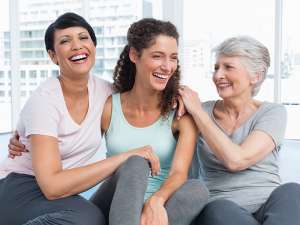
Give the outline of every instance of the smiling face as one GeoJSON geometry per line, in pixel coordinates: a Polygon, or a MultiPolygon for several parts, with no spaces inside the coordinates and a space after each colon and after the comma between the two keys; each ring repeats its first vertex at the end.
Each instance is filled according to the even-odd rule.
{"type": "Polygon", "coordinates": [[[139,83],[145,88],[150,88],[155,90],[160,91],[164,90],[169,80],[176,70],[178,62],[178,49],[177,42],[175,38],[163,35],[160,35],[155,38],[154,44],[147,48],[142,50],[141,55],[139,55],[132,47],[130,53],[130,58],[133,63],[135,63],[136,69],[136,74],[135,83],[139,83]]]}
{"type": "Polygon", "coordinates": [[[79,78],[88,75],[91,69],[95,62],[95,46],[88,32],[85,28],[81,27],[70,27],[65,29],[56,30],[54,34],[54,51],[50,50],[49,49],[48,53],[52,60],[55,64],[59,65],[61,74],[69,76],[74,76],[79,78]]]}
{"type": "Polygon", "coordinates": [[[237,97],[246,95],[251,97],[253,88],[255,83],[257,83],[259,78],[258,75],[254,75],[250,74],[240,57],[233,57],[219,56],[215,65],[215,70],[213,76],[213,80],[215,84],[217,90],[220,97],[224,99],[233,97],[237,97]]]}

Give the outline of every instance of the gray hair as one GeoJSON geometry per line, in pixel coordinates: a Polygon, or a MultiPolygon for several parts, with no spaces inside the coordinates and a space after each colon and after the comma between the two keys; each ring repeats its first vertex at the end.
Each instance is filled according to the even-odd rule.
{"type": "Polygon", "coordinates": [[[215,48],[213,50],[215,53],[215,57],[218,58],[221,56],[234,57],[241,57],[243,63],[248,71],[251,75],[255,74],[259,74],[261,76],[261,80],[256,83],[252,91],[252,96],[255,96],[258,92],[264,80],[265,80],[267,71],[270,65],[270,57],[268,49],[261,43],[255,39],[251,37],[247,36],[237,36],[239,37],[234,37],[227,39],[215,48]]]}

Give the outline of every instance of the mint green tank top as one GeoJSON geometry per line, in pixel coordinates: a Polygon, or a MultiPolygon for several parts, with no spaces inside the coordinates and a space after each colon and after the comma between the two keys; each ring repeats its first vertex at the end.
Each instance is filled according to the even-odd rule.
{"type": "Polygon", "coordinates": [[[112,113],[109,127],[105,135],[106,139],[107,153],[107,157],[109,157],[135,148],[142,147],[146,145],[150,145],[159,158],[160,162],[161,170],[159,175],[153,177],[149,175],[148,180],[148,184],[144,198],[145,200],[158,190],[168,176],[172,161],[177,141],[175,139],[172,132],[172,123],[175,111],[171,111],[166,119],[161,117],[159,119],[149,126],[141,128],[129,124],[124,115],[121,107],[120,94],[119,93],[112,95],[112,113]]]}

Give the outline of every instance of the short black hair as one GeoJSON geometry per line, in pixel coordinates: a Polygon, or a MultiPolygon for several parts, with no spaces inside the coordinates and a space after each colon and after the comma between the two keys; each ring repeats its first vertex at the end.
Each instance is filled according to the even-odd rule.
{"type": "Polygon", "coordinates": [[[50,50],[54,51],[54,34],[56,30],[69,28],[70,27],[80,27],[85,28],[88,32],[95,46],[97,45],[97,41],[94,30],[91,26],[84,18],[77,14],[72,12],[68,12],[59,16],[54,22],[49,25],[45,33],[44,42],[45,40],[46,51],[50,50]]]}

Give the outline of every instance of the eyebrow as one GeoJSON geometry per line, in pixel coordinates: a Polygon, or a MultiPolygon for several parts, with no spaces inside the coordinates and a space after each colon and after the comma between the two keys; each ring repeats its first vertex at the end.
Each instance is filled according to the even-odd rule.
{"type": "MultiPolygon", "coordinates": [[[[154,51],[150,53],[154,54],[157,53],[162,54],[166,54],[164,52],[160,51],[154,51]]],[[[172,53],[170,54],[172,55],[178,55],[178,53],[176,52],[172,53]]]]}
{"type": "MultiPolygon", "coordinates": [[[[66,37],[68,38],[72,36],[67,34],[66,35],[62,35],[58,37],[60,39],[66,37]]],[[[83,34],[88,34],[86,33],[88,32],[84,31],[77,34],[79,36],[83,34]]]]}

